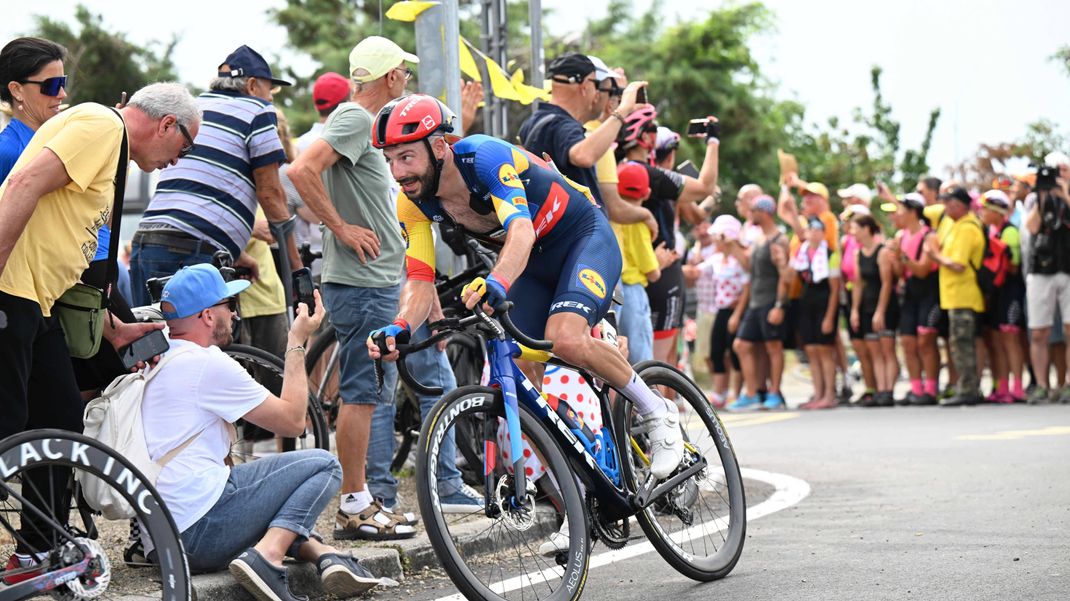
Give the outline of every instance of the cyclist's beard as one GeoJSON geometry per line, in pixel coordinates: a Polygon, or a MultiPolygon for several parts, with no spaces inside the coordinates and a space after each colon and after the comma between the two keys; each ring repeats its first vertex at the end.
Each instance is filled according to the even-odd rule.
{"type": "Polygon", "coordinates": [[[213,333],[213,340],[216,346],[223,348],[232,344],[233,340],[233,326],[232,319],[226,320],[217,320],[213,333]]]}
{"type": "Polygon", "coordinates": [[[429,169],[428,171],[419,177],[410,177],[402,179],[397,182],[403,186],[418,181],[419,183],[419,193],[407,196],[412,200],[418,202],[428,201],[433,199],[437,191],[431,191],[434,184],[435,175],[433,169],[429,169]]]}

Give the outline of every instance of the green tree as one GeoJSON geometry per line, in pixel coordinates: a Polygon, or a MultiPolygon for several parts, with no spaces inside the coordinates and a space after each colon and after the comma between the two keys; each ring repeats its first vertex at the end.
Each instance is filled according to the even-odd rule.
{"type": "Polygon", "coordinates": [[[92,13],[84,5],[78,5],[75,13],[76,31],[65,23],[46,16],[37,16],[34,35],[54,41],[66,47],[69,53],[65,68],[68,78],[68,101],[72,104],[89,101],[111,105],[118,101],[123,90],[132,95],[136,90],[150,83],[161,81],[175,81],[177,77],[171,57],[178,38],[174,38],[160,49],[154,45],[144,48],[128,40],[125,34],[104,29],[101,15],[92,13]]]}

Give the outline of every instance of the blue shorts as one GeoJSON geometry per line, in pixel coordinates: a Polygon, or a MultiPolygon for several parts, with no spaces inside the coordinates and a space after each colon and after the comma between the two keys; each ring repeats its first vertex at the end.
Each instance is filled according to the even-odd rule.
{"type": "Polygon", "coordinates": [[[384,380],[381,394],[376,392],[374,362],[368,355],[366,340],[373,330],[390,325],[397,315],[400,290],[398,285],[382,288],[370,288],[324,283],[321,288],[322,297],[339,344],[339,355],[340,395],[344,404],[363,404],[394,403],[394,392],[397,376],[396,366],[393,362],[383,361],[384,380]]]}
{"type": "Polygon", "coordinates": [[[571,228],[565,244],[559,240],[555,243],[536,242],[524,272],[511,286],[507,298],[515,304],[511,316],[516,326],[527,335],[540,339],[544,337],[546,323],[550,315],[558,313],[573,313],[583,316],[591,327],[599,323],[611,307],[613,294],[622,270],[622,259],[619,245],[607,220],[600,214],[593,214],[583,223],[571,228]]]}

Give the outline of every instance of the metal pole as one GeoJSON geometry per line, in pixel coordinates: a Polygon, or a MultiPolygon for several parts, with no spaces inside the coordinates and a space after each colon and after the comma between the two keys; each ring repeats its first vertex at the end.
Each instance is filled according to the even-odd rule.
{"type": "Polygon", "coordinates": [[[458,0],[442,0],[441,4],[429,8],[417,17],[415,25],[417,44],[417,53],[421,60],[420,67],[419,92],[445,99],[446,104],[459,116],[461,111],[460,84],[458,0]]]}
{"type": "MultiPolygon", "coordinates": [[[[529,0],[529,17],[531,36],[531,72],[530,77],[532,86],[538,87],[542,87],[544,81],[543,62],[542,24],[541,17],[541,0],[529,0]]],[[[532,111],[535,111],[540,101],[536,100],[532,104],[532,111]]]]}

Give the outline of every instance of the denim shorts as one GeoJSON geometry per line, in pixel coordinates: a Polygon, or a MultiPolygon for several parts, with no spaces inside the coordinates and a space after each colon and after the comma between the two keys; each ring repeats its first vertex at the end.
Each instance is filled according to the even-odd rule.
{"type": "Polygon", "coordinates": [[[381,393],[376,392],[374,362],[368,355],[366,340],[373,330],[390,325],[397,316],[400,289],[399,285],[382,288],[370,288],[324,283],[321,288],[323,300],[339,344],[340,393],[344,404],[394,403],[394,389],[397,377],[396,367],[393,362],[383,361],[384,379],[381,393]]]}

